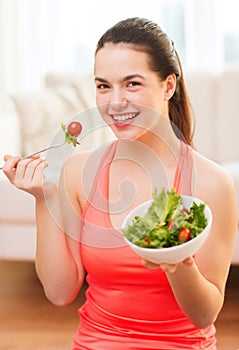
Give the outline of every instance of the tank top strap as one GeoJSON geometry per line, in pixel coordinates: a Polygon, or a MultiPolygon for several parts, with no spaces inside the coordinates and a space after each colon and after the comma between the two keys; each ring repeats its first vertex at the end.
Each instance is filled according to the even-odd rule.
{"type": "Polygon", "coordinates": [[[109,168],[114,157],[116,150],[118,141],[115,141],[109,145],[104,152],[99,163],[98,167],[91,191],[89,197],[85,206],[82,213],[83,219],[90,205],[94,204],[95,207],[99,208],[103,211],[107,211],[108,209],[109,174],[109,168]]]}
{"type": "Polygon", "coordinates": [[[192,150],[190,146],[181,141],[180,154],[175,173],[174,181],[173,186],[175,189],[177,193],[181,193],[182,194],[191,196],[192,194],[192,183],[193,159],[192,150]]]}
{"type": "Polygon", "coordinates": [[[119,141],[114,141],[114,142],[110,144],[110,145],[106,150],[101,160],[100,164],[98,168],[98,172],[96,178],[96,182],[98,177],[98,183],[99,189],[104,198],[108,201],[109,197],[109,174],[110,168],[112,161],[114,158],[118,142],[119,141]]]}

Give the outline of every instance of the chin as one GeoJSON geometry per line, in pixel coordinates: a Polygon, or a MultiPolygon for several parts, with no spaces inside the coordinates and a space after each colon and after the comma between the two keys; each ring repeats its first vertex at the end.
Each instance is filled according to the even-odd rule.
{"type": "Polygon", "coordinates": [[[122,141],[133,141],[138,140],[144,136],[147,131],[141,128],[135,127],[120,128],[120,127],[111,126],[111,128],[113,132],[118,139],[122,141]]]}

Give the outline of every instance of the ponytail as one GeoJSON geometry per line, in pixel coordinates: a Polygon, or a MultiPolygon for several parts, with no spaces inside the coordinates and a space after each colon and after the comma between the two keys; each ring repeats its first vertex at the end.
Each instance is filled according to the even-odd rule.
{"type": "Polygon", "coordinates": [[[169,115],[173,129],[178,138],[182,140],[188,144],[188,145],[193,146],[193,140],[192,142],[194,131],[194,127],[192,124],[193,111],[186,87],[179,57],[175,49],[175,53],[180,67],[180,74],[177,78],[176,89],[174,94],[169,101],[169,115]]]}

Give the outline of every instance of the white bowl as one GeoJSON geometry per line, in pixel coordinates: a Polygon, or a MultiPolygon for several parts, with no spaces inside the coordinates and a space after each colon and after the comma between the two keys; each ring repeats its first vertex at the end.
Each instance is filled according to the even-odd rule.
{"type": "MultiPolygon", "coordinates": [[[[147,248],[138,246],[133,243],[124,236],[125,242],[137,253],[141,256],[148,260],[157,262],[162,263],[176,263],[181,262],[188,257],[192,256],[201,248],[208,236],[212,223],[212,213],[209,207],[205,204],[204,212],[207,219],[207,225],[201,233],[194,238],[190,240],[173,247],[157,248],[147,248]]],[[[124,220],[122,225],[122,229],[127,229],[128,225],[132,222],[135,216],[143,217],[146,213],[153,200],[152,199],[141,204],[134,209],[128,214],[124,220]]],[[[190,209],[194,201],[197,205],[204,202],[199,199],[194,197],[186,196],[182,196],[182,201],[185,208],[190,209]]]]}

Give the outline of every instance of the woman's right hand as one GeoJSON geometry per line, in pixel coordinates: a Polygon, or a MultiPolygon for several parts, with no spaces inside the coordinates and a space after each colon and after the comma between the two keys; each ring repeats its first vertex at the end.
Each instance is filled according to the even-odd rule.
{"type": "Polygon", "coordinates": [[[36,156],[31,158],[29,158],[22,160],[19,156],[15,156],[5,155],[4,158],[5,163],[3,167],[3,171],[9,180],[15,187],[31,194],[36,198],[40,199],[44,197],[44,187],[43,189],[44,177],[43,173],[47,164],[44,159],[40,158],[40,156],[36,156]]]}

